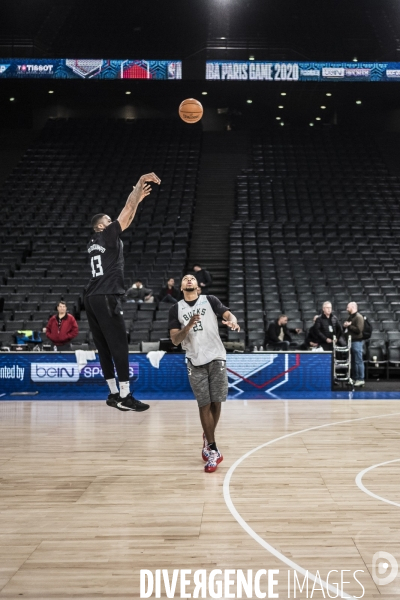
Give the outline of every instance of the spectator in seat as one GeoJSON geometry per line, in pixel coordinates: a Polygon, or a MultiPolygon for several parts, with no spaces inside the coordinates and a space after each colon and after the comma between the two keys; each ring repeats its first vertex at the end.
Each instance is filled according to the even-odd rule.
{"type": "Polygon", "coordinates": [[[335,337],[338,343],[343,334],[343,329],[337,317],[332,312],[332,305],[328,300],[322,304],[322,314],[317,319],[314,326],[317,333],[319,343],[324,351],[333,351],[333,338],[335,337]]]}
{"type": "Polygon", "coordinates": [[[139,303],[148,302],[154,302],[154,298],[153,294],[152,289],[144,287],[142,281],[138,280],[126,291],[124,298],[128,302],[135,302],[139,303]]]}
{"type": "Polygon", "coordinates": [[[49,318],[46,329],[46,335],[58,351],[71,350],[71,341],[78,335],[79,331],[77,323],[74,317],[67,312],[67,304],[63,301],[59,301],[57,305],[57,314],[49,318]]]}
{"type": "Polygon", "coordinates": [[[159,294],[159,298],[160,302],[167,302],[173,304],[177,303],[180,295],[180,291],[174,287],[174,280],[175,279],[171,278],[167,281],[167,285],[161,290],[159,294]]]}
{"type": "Polygon", "coordinates": [[[193,267],[197,281],[201,289],[201,293],[205,295],[209,295],[209,287],[212,282],[212,278],[209,272],[201,267],[200,265],[196,264],[193,267]]]}
{"type": "Polygon", "coordinates": [[[352,375],[354,386],[359,387],[365,385],[363,354],[363,341],[364,319],[362,315],[358,313],[358,305],[354,302],[350,302],[347,307],[349,317],[347,321],[342,324],[345,329],[345,334],[347,338],[351,338],[351,363],[352,375]]]}
{"type": "Polygon", "coordinates": [[[288,318],[286,315],[280,315],[279,318],[269,324],[266,335],[266,344],[274,349],[286,351],[288,350],[291,344],[296,346],[296,342],[293,343],[292,338],[290,334],[298,334],[302,332],[300,328],[294,329],[287,328],[288,318]]]}
{"type": "Polygon", "coordinates": [[[319,315],[315,315],[313,318],[313,324],[309,329],[307,332],[304,344],[304,349],[307,350],[319,347],[320,343],[317,332],[315,326],[316,321],[319,317],[319,315]]]}

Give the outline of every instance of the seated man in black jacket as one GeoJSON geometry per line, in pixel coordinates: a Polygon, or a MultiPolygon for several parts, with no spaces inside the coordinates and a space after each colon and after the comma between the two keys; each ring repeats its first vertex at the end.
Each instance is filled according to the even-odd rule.
{"type": "Polygon", "coordinates": [[[335,337],[339,341],[343,334],[343,329],[337,317],[332,312],[332,304],[328,301],[322,305],[322,313],[316,321],[315,328],[321,347],[326,351],[333,351],[333,338],[335,337]]]}
{"type": "Polygon", "coordinates": [[[180,291],[174,287],[174,279],[170,278],[167,282],[166,286],[161,290],[158,297],[161,302],[168,302],[174,304],[178,302],[180,295],[180,291]]]}
{"type": "Polygon", "coordinates": [[[290,333],[296,334],[301,333],[301,329],[287,329],[288,317],[285,315],[280,315],[280,317],[274,321],[269,324],[266,335],[266,344],[274,349],[281,350],[288,350],[292,340],[290,333]]]}

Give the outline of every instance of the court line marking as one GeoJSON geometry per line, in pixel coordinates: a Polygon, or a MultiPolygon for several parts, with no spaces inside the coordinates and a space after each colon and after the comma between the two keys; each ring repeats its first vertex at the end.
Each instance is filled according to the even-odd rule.
{"type": "Polygon", "coordinates": [[[223,493],[225,502],[232,515],[242,528],[259,544],[265,549],[292,569],[300,573],[304,576],[307,574],[310,579],[315,582],[320,583],[325,589],[337,594],[339,590],[341,596],[339,597],[355,600],[355,597],[350,595],[319,578],[290,559],[280,552],[256,533],[241,516],[234,505],[230,493],[230,483],[233,473],[240,464],[250,456],[259,450],[280,441],[303,433],[333,426],[346,424],[371,419],[391,417],[400,415],[399,412],[382,415],[375,415],[361,418],[351,419],[320,425],[286,434],[263,444],[247,452],[232,465],[225,476],[223,486],[223,493]]]}
{"type": "Polygon", "coordinates": [[[360,472],[356,477],[355,482],[359,489],[370,496],[374,498],[394,506],[400,507],[400,504],[377,495],[364,486],[362,479],[365,474],[373,469],[389,464],[400,461],[400,458],[396,459],[377,464],[369,467],[360,472]]]}

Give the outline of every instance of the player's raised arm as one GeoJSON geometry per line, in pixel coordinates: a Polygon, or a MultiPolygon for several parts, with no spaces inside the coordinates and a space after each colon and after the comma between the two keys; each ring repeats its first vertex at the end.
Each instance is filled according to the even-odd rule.
{"type": "Polygon", "coordinates": [[[127,201],[118,218],[122,230],[128,229],[136,213],[137,208],[139,204],[144,198],[150,194],[152,188],[147,182],[151,181],[160,185],[161,181],[154,173],[152,173],[141,176],[138,182],[128,197],[127,201]]]}
{"type": "Polygon", "coordinates": [[[189,322],[186,326],[181,329],[172,329],[170,332],[170,336],[172,341],[175,346],[178,346],[186,337],[189,332],[202,318],[197,314],[192,316],[189,322]]]}

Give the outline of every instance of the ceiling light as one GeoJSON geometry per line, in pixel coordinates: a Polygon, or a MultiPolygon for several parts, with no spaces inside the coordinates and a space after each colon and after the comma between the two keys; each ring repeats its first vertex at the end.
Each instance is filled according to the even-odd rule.
{"type": "Polygon", "coordinates": [[[284,122],[283,121],[279,123],[281,124],[279,125],[284,126],[284,122]]]}
{"type": "Polygon", "coordinates": [[[314,124],[315,123],[311,122],[310,121],[309,126],[314,126],[314,124]]]}
{"type": "Polygon", "coordinates": [[[286,96],[287,95],[286,92],[281,92],[280,96],[281,95],[282,96],[286,96]]]}
{"type": "Polygon", "coordinates": [[[353,62],[358,62],[358,61],[357,57],[354,57],[353,60],[353,62]]]}
{"type": "Polygon", "coordinates": [[[323,105],[319,108],[323,109],[326,109],[326,106],[323,105]]]}
{"type": "Polygon", "coordinates": [[[202,95],[206,95],[209,93],[205,91],[204,92],[203,90],[202,95]]]}
{"type": "Polygon", "coordinates": [[[321,117],[316,117],[316,120],[319,121],[321,120],[321,117]]]}
{"type": "Polygon", "coordinates": [[[126,91],[125,94],[127,95],[129,95],[133,92],[129,91],[126,91]]]}
{"type": "Polygon", "coordinates": [[[9,99],[11,103],[12,102],[16,100],[14,99],[16,98],[12,97],[9,99]]]}
{"type": "Polygon", "coordinates": [[[50,94],[54,94],[54,91],[53,90],[49,90],[48,93],[50,94]]]}
{"type": "Polygon", "coordinates": [[[226,40],[226,37],[220,37],[221,40],[226,40]]]}
{"type": "Polygon", "coordinates": [[[328,97],[331,97],[332,95],[332,93],[328,93],[330,92],[326,93],[327,98],[328,97]]]}
{"type": "Polygon", "coordinates": [[[285,107],[283,105],[279,105],[278,107],[279,109],[283,109],[285,107]]]}
{"type": "Polygon", "coordinates": [[[281,117],[276,117],[276,120],[281,120],[281,117]]]}
{"type": "Polygon", "coordinates": [[[249,104],[251,104],[253,101],[250,99],[249,98],[246,102],[249,104]]]}
{"type": "Polygon", "coordinates": [[[362,105],[362,101],[360,100],[356,100],[356,104],[360,105],[361,103],[362,105]]]}
{"type": "Polygon", "coordinates": [[[255,59],[255,57],[254,56],[250,56],[249,59],[250,61],[254,61],[255,59]]]}

